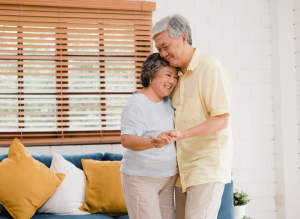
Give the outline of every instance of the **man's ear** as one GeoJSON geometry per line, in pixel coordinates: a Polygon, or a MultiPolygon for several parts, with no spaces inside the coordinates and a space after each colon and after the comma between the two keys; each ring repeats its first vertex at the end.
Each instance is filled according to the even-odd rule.
{"type": "Polygon", "coordinates": [[[185,33],[183,33],[182,32],[181,37],[183,41],[183,43],[184,45],[188,43],[187,41],[187,37],[185,33]]]}

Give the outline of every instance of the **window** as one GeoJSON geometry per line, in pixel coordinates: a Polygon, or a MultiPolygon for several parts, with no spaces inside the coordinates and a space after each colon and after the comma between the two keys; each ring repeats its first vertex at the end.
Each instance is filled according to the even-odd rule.
{"type": "Polygon", "coordinates": [[[120,142],[120,121],[122,109],[133,91],[141,88],[139,81],[140,67],[146,57],[152,53],[152,45],[150,36],[152,25],[152,11],[115,10],[82,8],[15,5],[8,5],[2,4],[0,12],[0,129],[1,145],[9,145],[15,136],[22,139],[25,144],[35,145],[49,145],[120,142]]]}

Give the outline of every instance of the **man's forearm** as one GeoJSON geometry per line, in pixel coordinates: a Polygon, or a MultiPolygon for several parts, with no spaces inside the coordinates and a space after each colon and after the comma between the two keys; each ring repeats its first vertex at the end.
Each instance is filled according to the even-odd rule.
{"type": "Polygon", "coordinates": [[[186,130],[182,131],[183,138],[187,138],[192,137],[201,136],[213,133],[226,128],[228,125],[229,119],[229,115],[227,114],[223,114],[221,115],[215,116],[210,118],[204,122],[196,126],[186,130]]]}

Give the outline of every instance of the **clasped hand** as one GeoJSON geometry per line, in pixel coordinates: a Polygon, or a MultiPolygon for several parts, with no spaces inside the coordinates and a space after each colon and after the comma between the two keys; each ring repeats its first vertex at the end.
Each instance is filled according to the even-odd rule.
{"type": "Polygon", "coordinates": [[[148,137],[152,140],[148,143],[151,144],[156,148],[161,148],[175,141],[178,141],[183,139],[183,136],[182,131],[176,130],[172,130],[164,132],[163,132],[158,135],[157,137],[150,136],[148,137]]]}

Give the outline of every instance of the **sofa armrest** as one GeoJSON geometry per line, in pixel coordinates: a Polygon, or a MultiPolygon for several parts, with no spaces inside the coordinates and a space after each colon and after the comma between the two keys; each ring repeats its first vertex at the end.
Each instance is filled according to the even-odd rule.
{"type": "Polygon", "coordinates": [[[234,211],[233,194],[233,181],[230,182],[232,183],[229,183],[225,184],[224,192],[222,198],[221,204],[217,219],[234,219],[234,211]]]}

